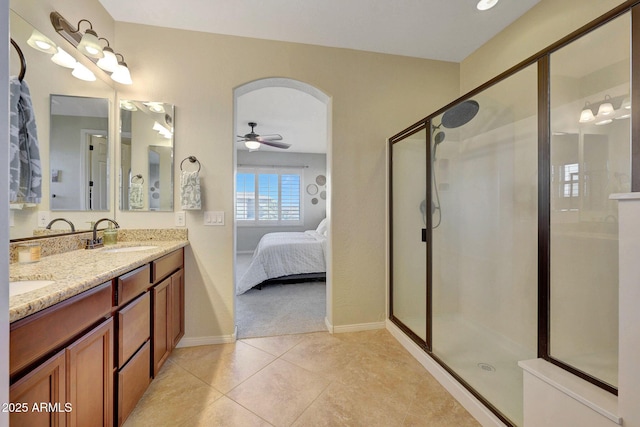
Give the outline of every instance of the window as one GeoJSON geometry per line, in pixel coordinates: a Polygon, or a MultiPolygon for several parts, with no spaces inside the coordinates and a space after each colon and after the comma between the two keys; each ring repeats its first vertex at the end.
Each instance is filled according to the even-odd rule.
{"type": "Polygon", "coordinates": [[[281,169],[239,168],[236,177],[236,218],[238,224],[253,225],[299,225],[303,222],[301,199],[302,177],[299,171],[288,169],[281,169]]]}

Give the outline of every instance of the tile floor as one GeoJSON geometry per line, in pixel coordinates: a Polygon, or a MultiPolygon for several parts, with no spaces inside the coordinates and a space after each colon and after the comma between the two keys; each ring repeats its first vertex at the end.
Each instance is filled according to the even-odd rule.
{"type": "Polygon", "coordinates": [[[323,332],[239,340],[235,343],[175,349],[126,422],[124,427],[147,426],[241,426],[397,426],[460,427],[480,425],[386,330],[333,334],[323,332]]]}

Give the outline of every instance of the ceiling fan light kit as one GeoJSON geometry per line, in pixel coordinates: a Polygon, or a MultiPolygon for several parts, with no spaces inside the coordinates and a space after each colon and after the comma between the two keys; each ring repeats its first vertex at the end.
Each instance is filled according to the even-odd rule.
{"type": "Polygon", "coordinates": [[[251,132],[244,135],[237,135],[238,139],[238,142],[243,142],[248,149],[252,151],[259,149],[261,145],[265,145],[282,149],[287,149],[292,145],[281,141],[283,140],[282,136],[278,134],[262,135],[255,133],[254,129],[257,125],[256,121],[247,123],[251,128],[251,132]]]}

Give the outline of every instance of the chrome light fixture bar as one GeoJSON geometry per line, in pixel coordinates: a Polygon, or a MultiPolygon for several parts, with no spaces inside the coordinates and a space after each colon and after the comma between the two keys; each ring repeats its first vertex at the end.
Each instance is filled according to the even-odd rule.
{"type": "Polygon", "coordinates": [[[112,73],[111,78],[116,82],[128,85],[132,83],[130,72],[121,54],[116,54],[106,38],[99,38],[97,34],[92,28],[92,24],[89,20],[85,19],[80,20],[75,28],[59,13],[54,11],[50,15],[51,22],[55,30],[66,40],[94,62],[103,70],[108,73],[112,73]],[[80,30],[80,24],[84,22],[89,23],[89,28],[85,30],[84,35],[80,30]],[[104,40],[106,44],[105,48],[100,45],[99,40],[104,40]],[[122,57],[122,61],[118,61],[117,55],[122,57]]]}

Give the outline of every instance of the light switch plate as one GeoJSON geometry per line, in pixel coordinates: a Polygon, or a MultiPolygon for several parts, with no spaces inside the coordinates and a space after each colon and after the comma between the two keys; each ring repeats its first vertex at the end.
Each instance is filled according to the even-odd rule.
{"type": "Polygon", "coordinates": [[[50,220],[50,212],[48,211],[38,211],[37,217],[38,227],[46,227],[48,224],[50,220]]]}
{"type": "Polygon", "coordinates": [[[213,226],[219,226],[224,225],[224,211],[204,211],[204,225],[213,226]]]}
{"type": "Polygon", "coordinates": [[[185,212],[183,211],[177,211],[179,212],[175,212],[175,225],[178,226],[182,227],[186,226],[186,221],[185,212]]]}

